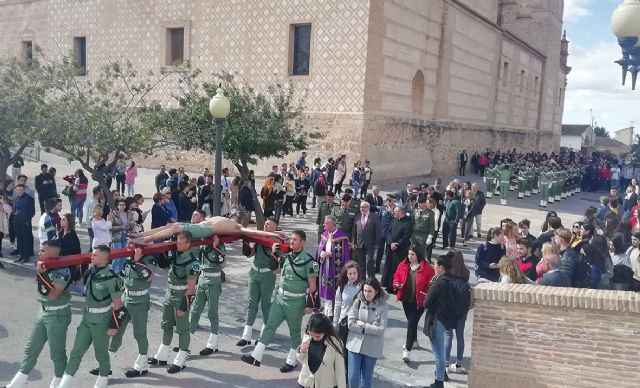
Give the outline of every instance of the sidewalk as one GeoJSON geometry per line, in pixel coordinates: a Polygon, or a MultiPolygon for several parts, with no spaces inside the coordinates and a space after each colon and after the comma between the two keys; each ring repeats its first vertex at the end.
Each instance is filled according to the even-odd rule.
{"type": "MultiPolygon", "coordinates": [[[[427,386],[433,381],[434,363],[428,338],[422,334],[422,323],[419,327],[419,338],[420,348],[411,352],[412,361],[406,365],[401,359],[402,349],[406,332],[404,315],[401,304],[393,297],[390,301],[388,328],[385,333],[384,358],[378,360],[375,371],[376,387],[402,387],[427,386]]],[[[241,334],[247,297],[247,270],[250,260],[242,255],[238,246],[231,245],[229,257],[233,260],[226,272],[229,280],[225,283],[220,305],[222,335],[229,338],[222,342],[221,351],[232,354],[227,365],[240,372],[246,367],[239,359],[240,349],[232,345],[241,334]]],[[[513,191],[509,198],[509,206],[500,206],[498,198],[488,199],[483,216],[483,235],[489,227],[498,226],[502,218],[509,217],[518,223],[523,217],[532,221],[531,233],[538,235],[547,210],[556,210],[566,226],[573,221],[581,218],[586,206],[597,205],[597,195],[590,193],[582,193],[541,210],[537,205],[539,196],[517,200],[513,191]]],[[[268,354],[270,361],[264,364],[261,370],[278,368],[288,349],[288,328],[282,324],[268,354]]],[[[283,230],[303,229],[310,236],[316,236],[316,209],[310,209],[306,218],[285,218],[281,224],[283,230]]],[[[59,178],[80,167],[75,163],[71,164],[63,158],[43,153],[44,162],[58,170],[58,191],[62,190],[64,182],[59,178]]],[[[153,182],[157,171],[140,168],[135,190],[150,199],[155,191],[153,182]]],[[[463,252],[467,266],[472,272],[472,283],[477,282],[473,274],[475,250],[483,239],[474,239],[467,248],[458,247],[463,252]]],[[[154,282],[152,289],[152,300],[158,307],[162,302],[167,277],[163,273],[154,282]]],[[[463,367],[468,369],[471,346],[473,318],[470,313],[465,330],[465,356],[463,367]]],[[[467,374],[450,374],[451,381],[445,387],[465,387],[467,380],[467,374]]],[[[27,163],[22,172],[30,178],[29,185],[33,187],[33,178],[39,171],[39,164],[27,163]]],[[[382,186],[384,192],[404,190],[404,183],[382,186]]],[[[79,230],[81,242],[86,249],[89,241],[85,230],[79,230]]],[[[305,247],[307,251],[314,253],[316,240],[312,237],[305,247]]],[[[435,178],[417,177],[412,183],[426,182],[432,184],[435,178]]],[[[156,322],[150,323],[149,331],[160,331],[156,322]]],[[[468,176],[469,181],[481,183],[481,178],[477,176],[468,176]]],[[[203,312],[202,327],[209,328],[203,312]]],[[[65,212],[70,208],[66,198],[63,202],[65,212]]],[[[149,209],[152,205],[149,199],[142,208],[149,209]]],[[[454,177],[442,177],[443,185],[454,177]]],[[[4,253],[10,251],[5,238],[4,253]]],[[[435,248],[434,255],[446,253],[435,248]]],[[[32,264],[19,266],[32,270],[32,264]]],[[[7,264],[13,261],[5,257],[2,261],[7,264]]],[[[256,322],[254,327],[259,328],[262,322],[256,322]]],[[[286,379],[295,378],[291,373],[286,379]]],[[[197,177],[199,173],[188,174],[197,177]]],[[[250,351],[251,347],[241,350],[250,351]]]]}

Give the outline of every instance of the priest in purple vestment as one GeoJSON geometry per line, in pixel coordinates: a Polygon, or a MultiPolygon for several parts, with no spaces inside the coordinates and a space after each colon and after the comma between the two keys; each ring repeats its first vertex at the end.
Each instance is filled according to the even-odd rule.
{"type": "Polygon", "coordinates": [[[338,276],[347,261],[351,260],[351,253],[347,234],[341,230],[337,229],[335,217],[330,215],[325,217],[324,222],[324,228],[316,254],[316,259],[320,265],[320,272],[318,280],[319,284],[319,292],[321,299],[324,303],[324,314],[328,316],[332,317],[338,276]]]}

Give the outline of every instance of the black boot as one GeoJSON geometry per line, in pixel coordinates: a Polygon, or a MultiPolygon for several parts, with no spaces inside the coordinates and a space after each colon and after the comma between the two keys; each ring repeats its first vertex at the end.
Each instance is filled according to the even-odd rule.
{"type": "Polygon", "coordinates": [[[131,368],[133,369],[130,369],[125,372],[125,376],[128,378],[140,377],[141,376],[147,375],[148,371],[146,370],[142,371],[138,371],[138,370],[131,368]]]}
{"type": "Polygon", "coordinates": [[[210,355],[214,353],[214,352],[218,352],[218,349],[213,349],[206,347],[200,351],[199,354],[203,356],[210,355]]]}
{"type": "Polygon", "coordinates": [[[444,388],[444,382],[442,381],[435,380],[434,383],[429,386],[429,388],[444,388]]]}
{"type": "Polygon", "coordinates": [[[296,367],[295,365],[291,365],[287,363],[286,363],[280,367],[281,374],[282,373],[287,373],[293,371],[296,367]]]}
{"type": "Polygon", "coordinates": [[[249,354],[244,354],[246,355],[242,355],[241,360],[246,363],[255,366],[260,367],[261,363],[261,362],[256,360],[249,354]]]}
{"type": "Polygon", "coordinates": [[[156,357],[150,357],[152,358],[148,358],[148,363],[149,365],[153,365],[166,366],[167,365],[167,361],[160,361],[155,358],[156,357]]]}
{"type": "MultiPolygon", "coordinates": [[[[93,375],[98,376],[99,374],[99,368],[95,368],[89,371],[89,373],[93,375]]],[[[112,370],[109,370],[109,375],[112,375],[112,370]]]]}
{"type": "Polygon", "coordinates": [[[181,367],[174,364],[172,364],[168,369],[167,367],[167,372],[170,374],[174,374],[179,372],[186,367],[186,365],[181,367]]]}
{"type": "Polygon", "coordinates": [[[236,346],[245,347],[243,346],[251,345],[251,341],[246,341],[248,340],[240,339],[236,344],[236,346]]]}

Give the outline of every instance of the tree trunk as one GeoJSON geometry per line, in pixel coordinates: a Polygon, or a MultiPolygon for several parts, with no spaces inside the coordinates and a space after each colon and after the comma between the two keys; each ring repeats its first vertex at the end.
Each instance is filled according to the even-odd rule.
{"type": "MultiPolygon", "coordinates": [[[[252,190],[252,194],[255,211],[257,228],[259,231],[264,229],[265,218],[263,210],[261,205],[259,201],[255,186],[255,181],[251,181],[252,190]]],[[[241,179],[244,183],[249,177],[249,169],[246,163],[241,164],[235,163],[236,167],[240,173],[241,179]]]]}
{"type": "Polygon", "coordinates": [[[92,179],[98,183],[104,194],[105,198],[110,210],[111,211],[115,210],[115,205],[114,200],[109,187],[107,186],[105,177],[102,172],[98,173],[93,169],[90,170],[85,168],[91,175],[92,179]]]}
{"type": "Polygon", "coordinates": [[[2,174],[0,183],[2,183],[1,187],[4,191],[5,177],[8,174],[7,171],[11,164],[9,161],[4,158],[0,158],[0,174],[2,174]]]}

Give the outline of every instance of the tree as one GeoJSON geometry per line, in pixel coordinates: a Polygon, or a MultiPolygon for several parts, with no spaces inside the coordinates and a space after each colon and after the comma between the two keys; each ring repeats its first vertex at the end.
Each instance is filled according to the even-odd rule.
{"type": "Polygon", "coordinates": [[[65,58],[62,62],[49,65],[46,69],[56,81],[48,102],[51,107],[51,116],[42,137],[44,144],[64,153],[69,159],[78,161],[82,166],[102,188],[112,210],[114,204],[110,191],[106,183],[108,174],[121,157],[127,157],[135,153],[151,154],[155,148],[166,144],[167,140],[156,135],[154,129],[144,125],[150,121],[144,117],[151,111],[147,107],[158,104],[150,98],[151,92],[172,74],[168,73],[157,76],[150,72],[144,76],[139,76],[130,63],[114,62],[104,67],[95,80],[80,80],[76,75],[77,69],[71,60],[65,58]]]}
{"type": "Polygon", "coordinates": [[[606,128],[601,126],[595,126],[594,128],[594,132],[596,136],[610,138],[610,135],[606,128]]]}
{"type": "Polygon", "coordinates": [[[50,77],[37,60],[26,61],[13,58],[0,62],[0,172],[1,176],[0,182],[4,181],[7,168],[19,158],[24,150],[28,146],[37,138],[48,115],[48,107],[44,100],[51,85],[50,77]]]}
{"type": "MultiPolygon", "coordinates": [[[[275,82],[268,85],[263,92],[259,91],[228,73],[222,73],[215,76],[231,101],[231,110],[225,123],[223,138],[223,153],[225,158],[232,161],[239,172],[243,182],[249,179],[250,165],[255,164],[258,160],[273,157],[281,158],[292,152],[308,149],[310,140],[323,137],[321,133],[304,130],[301,121],[304,95],[298,98],[294,85],[275,82]]],[[[178,108],[160,111],[156,106],[157,117],[154,126],[180,139],[182,148],[188,149],[198,149],[212,154],[215,149],[215,140],[211,114],[208,109],[209,100],[216,92],[218,84],[206,82],[198,83],[200,72],[188,70],[182,73],[181,93],[175,97],[178,108]]],[[[258,227],[261,228],[264,222],[264,215],[253,183],[253,195],[258,227]]]]}

